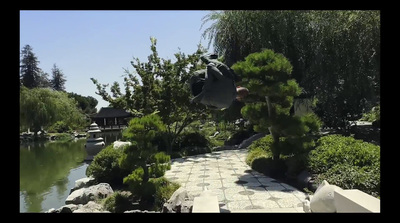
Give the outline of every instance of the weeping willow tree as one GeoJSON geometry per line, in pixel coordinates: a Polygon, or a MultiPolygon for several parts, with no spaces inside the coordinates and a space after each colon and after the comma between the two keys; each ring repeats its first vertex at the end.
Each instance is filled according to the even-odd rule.
{"type": "Polygon", "coordinates": [[[87,123],[85,116],[77,107],[77,102],[73,99],[68,97],[67,93],[53,90],[48,88],[37,88],[29,89],[21,85],[20,92],[20,129],[26,129],[30,128],[35,134],[40,130],[45,129],[51,125],[58,121],[63,121],[64,123],[72,128],[79,128],[86,125],[87,123]]]}
{"type": "Polygon", "coordinates": [[[314,11],[310,10],[228,10],[224,11],[214,11],[203,17],[203,26],[209,22],[213,22],[203,33],[203,38],[207,37],[217,53],[224,56],[226,65],[230,66],[236,62],[242,60],[251,53],[258,52],[263,48],[270,49],[285,55],[293,66],[291,75],[303,89],[303,96],[314,96],[318,98],[318,104],[316,112],[328,127],[346,128],[350,125],[349,121],[359,119],[363,112],[369,111],[373,106],[379,104],[380,96],[380,10],[337,10],[333,11],[325,10],[314,11]]]}
{"type": "Polygon", "coordinates": [[[313,141],[312,132],[319,131],[320,123],[317,117],[312,113],[300,117],[296,116],[290,115],[290,109],[293,104],[293,98],[301,94],[301,88],[293,78],[291,78],[292,66],[288,60],[281,54],[278,54],[271,50],[267,49],[261,52],[249,54],[244,61],[238,62],[232,66],[232,69],[243,78],[243,85],[248,88],[250,93],[255,100],[254,102],[248,103],[242,108],[241,112],[243,116],[254,124],[254,131],[261,132],[270,133],[273,140],[271,147],[273,155],[273,160],[279,160],[282,153],[286,155],[300,153],[305,151],[313,146],[313,141]]]}

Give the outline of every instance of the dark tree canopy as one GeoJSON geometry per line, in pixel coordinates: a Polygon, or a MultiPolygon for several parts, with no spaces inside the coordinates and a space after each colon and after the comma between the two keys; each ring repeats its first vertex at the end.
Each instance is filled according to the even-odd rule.
{"type": "Polygon", "coordinates": [[[212,12],[203,18],[203,25],[207,22],[212,21],[211,26],[204,31],[203,36],[208,37],[216,52],[224,56],[226,64],[230,66],[236,62],[242,60],[251,53],[259,52],[263,49],[271,49],[286,56],[293,66],[292,76],[303,89],[301,97],[316,97],[318,101],[317,112],[326,124],[332,127],[344,127],[349,125],[349,121],[358,119],[363,112],[368,111],[379,102],[380,94],[380,11],[368,10],[338,10],[334,11],[324,10],[319,11],[307,10],[227,10],[212,12]]]}
{"type": "Polygon", "coordinates": [[[65,83],[66,81],[65,76],[59,67],[55,64],[54,64],[52,69],[52,73],[51,86],[54,90],[59,91],[65,91],[65,83]]]}

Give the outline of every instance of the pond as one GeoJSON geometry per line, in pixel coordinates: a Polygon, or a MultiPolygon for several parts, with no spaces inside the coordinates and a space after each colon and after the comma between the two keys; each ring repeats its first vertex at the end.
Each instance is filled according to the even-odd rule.
{"type": "MultiPolygon", "coordinates": [[[[86,177],[86,169],[89,164],[85,159],[87,155],[84,146],[87,139],[80,139],[64,142],[49,142],[22,144],[20,146],[20,212],[24,213],[28,212],[33,213],[45,212],[51,208],[58,208],[65,205],[65,200],[68,196],[71,188],[73,188],[76,180],[86,177]]],[[[117,140],[121,139],[121,131],[102,132],[106,146],[117,140]]]]}

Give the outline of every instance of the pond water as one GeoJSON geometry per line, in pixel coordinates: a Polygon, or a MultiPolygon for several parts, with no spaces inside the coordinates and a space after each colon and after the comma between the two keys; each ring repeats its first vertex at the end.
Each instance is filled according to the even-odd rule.
{"type": "MultiPolygon", "coordinates": [[[[56,209],[66,204],[65,200],[68,196],[71,188],[73,188],[76,180],[86,177],[86,169],[89,164],[85,159],[87,155],[84,146],[87,139],[80,139],[64,142],[51,142],[20,144],[20,212],[24,213],[28,212],[33,213],[44,212],[52,208],[56,209]]],[[[106,146],[117,140],[121,139],[121,131],[113,131],[111,132],[103,132],[102,136],[105,140],[106,146]]]]}

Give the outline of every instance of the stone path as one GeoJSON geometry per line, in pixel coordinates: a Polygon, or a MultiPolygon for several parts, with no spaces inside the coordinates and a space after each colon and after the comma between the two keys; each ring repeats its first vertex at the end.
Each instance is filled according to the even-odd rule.
{"type": "Polygon", "coordinates": [[[244,162],[247,154],[247,149],[240,149],[238,150],[226,150],[193,156],[185,158],[172,159],[171,169],[165,173],[165,177],[174,182],[178,183],[194,196],[198,196],[203,191],[205,187],[217,196],[221,212],[303,212],[303,208],[302,201],[305,200],[306,194],[291,186],[264,175],[253,170],[244,162]]]}

